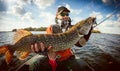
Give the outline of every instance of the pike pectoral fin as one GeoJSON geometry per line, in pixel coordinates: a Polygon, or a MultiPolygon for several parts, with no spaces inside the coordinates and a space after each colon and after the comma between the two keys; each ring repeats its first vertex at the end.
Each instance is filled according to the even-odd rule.
{"type": "Polygon", "coordinates": [[[24,60],[29,54],[29,52],[17,51],[16,50],[17,54],[17,55],[20,60],[24,60]]]}
{"type": "Polygon", "coordinates": [[[0,46],[0,54],[4,53],[5,54],[8,50],[9,47],[7,46],[0,46]]]}
{"type": "Polygon", "coordinates": [[[5,54],[6,58],[6,63],[9,65],[12,60],[13,54],[13,52],[10,52],[8,49],[8,52],[7,50],[5,54]]]}
{"type": "Polygon", "coordinates": [[[13,53],[14,52],[8,49],[10,49],[9,45],[2,45],[4,46],[0,46],[0,54],[3,54],[1,53],[5,54],[6,59],[6,63],[9,65],[12,60],[13,53]]]}

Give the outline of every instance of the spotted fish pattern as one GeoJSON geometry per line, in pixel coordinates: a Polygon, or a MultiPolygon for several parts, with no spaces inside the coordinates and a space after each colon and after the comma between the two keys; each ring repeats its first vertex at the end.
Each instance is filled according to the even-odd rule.
{"type": "Polygon", "coordinates": [[[64,49],[71,48],[80,38],[81,37],[88,34],[92,26],[95,22],[95,18],[91,17],[90,17],[86,19],[81,21],[76,24],[71,28],[67,31],[63,33],[51,34],[32,34],[31,32],[24,30],[20,30],[16,32],[14,44],[13,45],[1,46],[0,47],[0,53],[5,53],[7,58],[8,63],[12,56],[15,51],[19,51],[32,52],[31,47],[30,49],[30,45],[35,43],[39,43],[41,42],[45,44],[45,47],[52,46],[55,51],[66,50],[64,49]]]}
{"type": "MultiPolygon", "coordinates": [[[[27,51],[31,51],[31,49],[29,48],[31,44],[36,43],[38,43],[43,42],[45,45],[45,47],[52,46],[56,51],[63,50],[67,48],[69,48],[75,44],[79,39],[81,37],[84,35],[87,35],[95,20],[95,18],[90,17],[86,19],[79,22],[69,30],[63,33],[51,34],[31,34],[27,36],[23,37],[23,38],[16,42],[14,46],[15,50],[27,51]]],[[[23,31],[25,30],[20,30],[23,31]]]]}

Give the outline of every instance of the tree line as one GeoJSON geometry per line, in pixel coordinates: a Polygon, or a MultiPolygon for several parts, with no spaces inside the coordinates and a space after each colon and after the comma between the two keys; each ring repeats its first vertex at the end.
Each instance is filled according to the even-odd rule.
{"type": "MultiPolygon", "coordinates": [[[[31,31],[46,31],[47,27],[43,27],[37,28],[27,27],[29,28],[24,28],[24,30],[31,31]]],[[[98,30],[92,30],[92,33],[102,33],[98,30]]],[[[12,30],[13,32],[17,30],[18,29],[14,29],[12,30]]]]}
{"type": "MultiPolygon", "coordinates": [[[[43,27],[37,28],[27,27],[29,28],[21,28],[28,31],[46,31],[47,27],[43,27]]],[[[14,29],[11,31],[16,31],[18,29],[14,29]]]]}

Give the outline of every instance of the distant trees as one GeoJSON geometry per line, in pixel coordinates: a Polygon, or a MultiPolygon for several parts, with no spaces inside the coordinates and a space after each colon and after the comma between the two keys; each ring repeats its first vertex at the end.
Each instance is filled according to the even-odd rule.
{"type": "Polygon", "coordinates": [[[98,30],[92,30],[92,33],[102,33],[98,30]]]}
{"type": "MultiPolygon", "coordinates": [[[[27,27],[29,28],[23,28],[24,30],[31,31],[46,31],[47,27],[43,27],[37,28],[27,27]]],[[[92,30],[92,33],[102,33],[98,30],[92,30]]],[[[17,30],[18,29],[14,29],[12,30],[13,32],[17,30]]]]}
{"type": "MultiPolygon", "coordinates": [[[[47,27],[43,27],[37,28],[27,27],[29,28],[23,28],[24,30],[33,31],[45,31],[47,27]]],[[[12,30],[13,32],[17,30],[18,29],[14,29],[12,30]]]]}
{"type": "Polygon", "coordinates": [[[13,32],[17,30],[18,29],[14,29],[12,30],[13,32]]]}

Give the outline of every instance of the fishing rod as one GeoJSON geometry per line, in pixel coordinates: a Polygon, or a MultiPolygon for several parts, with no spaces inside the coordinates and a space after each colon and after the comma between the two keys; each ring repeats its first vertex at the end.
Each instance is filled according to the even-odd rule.
{"type": "Polygon", "coordinates": [[[114,15],[114,12],[115,14],[118,10],[119,9],[115,10],[114,10],[112,14],[103,20],[99,23],[97,24],[96,22],[96,24],[93,28],[97,27],[99,25],[108,19],[114,15]]]}

